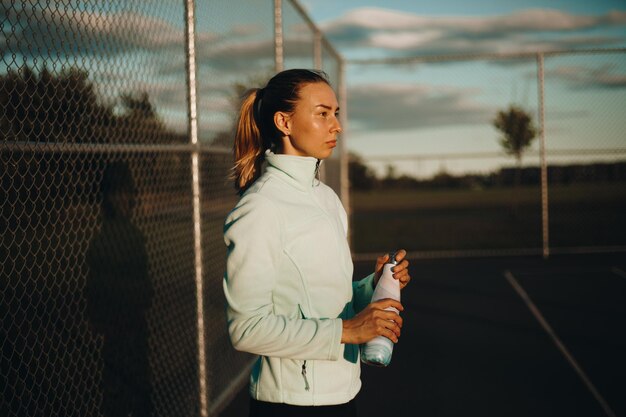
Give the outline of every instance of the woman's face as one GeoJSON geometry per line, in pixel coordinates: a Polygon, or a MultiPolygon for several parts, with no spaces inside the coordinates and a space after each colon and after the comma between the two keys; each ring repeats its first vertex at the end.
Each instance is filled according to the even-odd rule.
{"type": "Polygon", "coordinates": [[[328,84],[320,82],[305,85],[300,90],[300,97],[292,114],[286,115],[281,121],[277,120],[278,128],[287,135],[282,139],[282,145],[281,153],[299,156],[308,156],[320,159],[328,158],[337,144],[337,134],[342,130],[338,117],[339,106],[334,92],[328,84]]]}

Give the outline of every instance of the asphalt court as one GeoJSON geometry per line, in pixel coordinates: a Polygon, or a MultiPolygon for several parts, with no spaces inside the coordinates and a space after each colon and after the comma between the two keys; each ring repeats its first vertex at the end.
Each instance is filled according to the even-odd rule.
{"type": "Polygon", "coordinates": [[[523,288],[549,326],[553,329],[555,346],[559,348],[574,368],[580,368],[577,372],[608,416],[626,415],[626,313],[626,279],[621,273],[623,269],[616,266],[607,267],[601,266],[582,268],[577,270],[568,267],[542,271],[528,271],[510,272],[523,288]]]}
{"type": "MultiPolygon", "coordinates": [[[[414,281],[403,291],[404,323],[402,336],[395,348],[391,365],[383,369],[362,365],[363,386],[356,400],[361,417],[386,415],[413,416],[626,416],[626,254],[598,254],[593,255],[558,255],[546,260],[536,257],[412,260],[411,273],[414,281]]],[[[247,416],[247,395],[245,387],[221,416],[247,416]]],[[[355,263],[355,277],[365,276],[374,265],[370,263],[355,263]]]]}

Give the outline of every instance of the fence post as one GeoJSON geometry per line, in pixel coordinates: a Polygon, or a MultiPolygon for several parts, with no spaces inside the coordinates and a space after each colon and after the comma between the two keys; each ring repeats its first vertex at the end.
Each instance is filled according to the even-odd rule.
{"type": "MultiPolygon", "coordinates": [[[[320,30],[316,27],[314,27],[313,50],[313,57],[314,69],[318,70],[322,70],[322,34],[320,30]]],[[[319,177],[322,182],[326,182],[326,175],[327,173],[326,168],[327,164],[321,164],[319,171],[319,177]]]]}
{"type": "Polygon", "coordinates": [[[351,225],[352,212],[350,203],[349,164],[347,141],[347,98],[346,69],[346,63],[343,58],[339,58],[339,75],[338,86],[340,113],[340,122],[343,130],[339,141],[340,167],[340,198],[344,206],[348,216],[350,235],[348,238],[351,245],[352,228],[351,225]]]}
{"type": "MultiPolygon", "coordinates": [[[[199,396],[199,411],[201,417],[208,417],[206,365],[205,348],[205,335],[203,293],[202,246],[201,223],[199,158],[198,147],[191,152],[192,172],[193,206],[194,240],[194,253],[197,318],[197,348],[199,396]]],[[[186,13],[187,78],[188,92],[189,135],[191,144],[197,147],[198,143],[196,80],[195,41],[195,0],[186,0],[186,13]]]]}
{"type": "Polygon", "coordinates": [[[539,118],[540,140],[541,185],[542,217],[542,236],[543,256],[546,260],[549,256],[550,251],[549,242],[549,218],[548,195],[548,181],[546,155],[545,142],[545,122],[544,95],[544,56],[541,52],[537,54],[538,74],[539,118]]]}
{"type": "Polygon", "coordinates": [[[275,63],[275,71],[278,72],[282,71],[284,67],[283,34],[282,13],[282,0],[274,0],[274,41],[275,63]]]}
{"type": "Polygon", "coordinates": [[[314,35],[313,57],[314,59],[314,68],[318,70],[322,70],[322,35],[319,29],[315,28],[314,35]]]}

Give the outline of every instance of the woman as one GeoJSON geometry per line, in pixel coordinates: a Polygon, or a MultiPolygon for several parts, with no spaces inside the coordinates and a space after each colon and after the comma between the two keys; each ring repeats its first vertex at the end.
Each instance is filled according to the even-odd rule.
{"type": "MultiPolygon", "coordinates": [[[[347,215],[336,194],[316,178],[320,162],[331,155],[341,129],[337,99],[323,72],[295,69],[281,72],[273,77],[264,88],[251,90],[243,99],[236,133],[234,179],[242,197],[225,221],[224,236],[228,249],[226,273],[224,279],[229,334],[235,349],[260,355],[252,371],[250,382],[250,416],[317,415],[357,415],[353,399],[361,388],[358,345],[382,334],[397,343],[402,323],[401,317],[393,311],[384,311],[388,306],[403,310],[399,302],[390,299],[369,303],[387,255],[378,258],[374,273],[360,281],[352,283],[353,266],[347,240],[347,215]],[[264,161],[268,164],[263,174],[261,168],[264,161]]],[[[394,275],[403,288],[410,280],[405,251],[399,251],[394,275]]]]}

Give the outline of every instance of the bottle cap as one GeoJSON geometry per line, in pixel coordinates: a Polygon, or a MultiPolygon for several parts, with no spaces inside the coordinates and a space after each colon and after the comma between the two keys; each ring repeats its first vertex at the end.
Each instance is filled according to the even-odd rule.
{"type": "Polygon", "coordinates": [[[389,255],[390,259],[386,262],[392,264],[397,265],[397,262],[395,258],[396,254],[396,252],[390,252],[389,255]]]}

